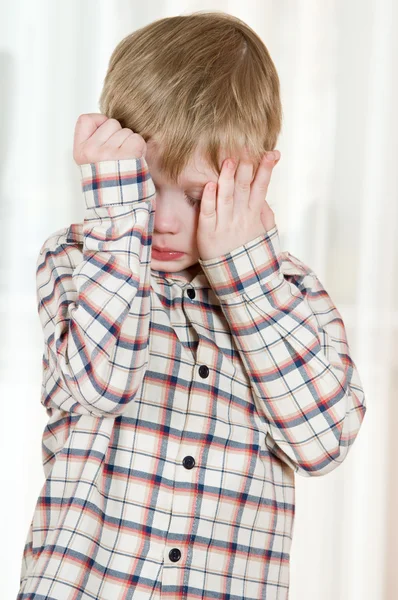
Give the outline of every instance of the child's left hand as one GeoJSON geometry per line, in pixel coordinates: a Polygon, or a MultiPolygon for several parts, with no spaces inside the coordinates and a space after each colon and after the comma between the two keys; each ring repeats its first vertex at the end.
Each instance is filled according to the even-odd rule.
{"type": "Polygon", "coordinates": [[[231,168],[227,165],[231,159],[226,159],[223,164],[217,186],[218,190],[208,190],[209,183],[205,186],[201,201],[197,232],[197,245],[200,259],[205,260],[221,256],[267,232],[275,226],[274,214],[265,199],[273,169],[280,159],[280,151],[274,150],[274,159],[268,161],[265,154],[260,163],[255,177],[252,183],[253,163],[247,158],[241,159],[238,164],[231,168]]]}

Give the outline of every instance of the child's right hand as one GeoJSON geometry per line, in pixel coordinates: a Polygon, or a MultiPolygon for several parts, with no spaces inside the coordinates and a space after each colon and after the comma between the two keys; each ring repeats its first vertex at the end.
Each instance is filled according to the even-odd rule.
{"type": "Polygon", "coordinates": [[[74,135],[73,158],[77,165],[102,161],[106,160],[110,160],[145,157],[146,149],[146,143],[142,136],[127,128],[122,128],[119,122],[113,118],[109,118],[105,115],[101,113],[90,113],[80,115],[76,123],[74,135]]]}

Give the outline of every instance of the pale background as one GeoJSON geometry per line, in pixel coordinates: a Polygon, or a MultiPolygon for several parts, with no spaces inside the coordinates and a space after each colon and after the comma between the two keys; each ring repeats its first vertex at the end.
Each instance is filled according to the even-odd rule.
{"type": "Polygon", "coordinates": [[[0,597],[9,600],[17,596],[23,544],[44,477],[41,462],[41,435],[47,416],[40,402],[42,335],[35,299],[35,262],[42,242],[57,229],[83,219],[83,203],[78,172],[72,156],[73,131],[78,115],[84,112],[99,112],[98,99],[111,51],[125,35],[155,19],[203,9],[222,10],[242,18],[263,38],[280,74],[284,115],[283,131],[277,145],[282,157],[274,173],[268,197],[279,227],[282,246],[314,269],[342,313],[353,357],[359,370],[366,393],[367,411],[364,424],[346,461],[336,470],[321,478],[296,478],[296,516],[291,558],[291,600],[395,600],[398,596],[397,444],[398,326],[398,252],[397,167],[398,47],[397,43],[398,7],[396,0],[260,0],[197,2],[192,1],[72,0],[1,0],[0,29],[0,120],[2,127],[0,143],[0,311],[1,489],[0,597]]]}

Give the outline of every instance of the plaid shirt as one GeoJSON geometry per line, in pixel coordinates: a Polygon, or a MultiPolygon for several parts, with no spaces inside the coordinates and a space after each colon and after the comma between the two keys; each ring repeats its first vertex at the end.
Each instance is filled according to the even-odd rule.
{"type": "Polygon", "coordinates": [[[144,600],[173,599],[286,600],[289,592],[289,561],[295,510],[295,473],[305,477],[326,475],[344,461],[359,431],[366,409],[362,384],[351,356],[342,317],[313,271],[293,255],[281,251],[277,227],[220,257],[199,261],[201,269],[190,282],[180,274],[151,270],[151,246],[155,212],[153,204],[155,189],[145,158],[101,161],[80,166],[85,207],[84,221],[57,231],[44,242],[37,261],[38,310],[44,334],[42,401],[49,418],[41,439],[45,480],[39,495],[24,548],[18,600],[144,600]]]}

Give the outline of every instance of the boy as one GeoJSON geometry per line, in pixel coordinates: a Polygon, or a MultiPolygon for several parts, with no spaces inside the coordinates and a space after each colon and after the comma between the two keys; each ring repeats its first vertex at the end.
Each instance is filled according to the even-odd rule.
{"type": "Polygon", "coordinates": [[[25,546],[18,599],[74,600],[189,599],[284,600],[288,598],[290,553],[295,511],[294,475],[324,476],[343,462],[359,431],[366,409],[362,385],[350,352],[342,318],[313,270],[288,252],[281,252],[277,226],[265,198],[272,171],[281,154],[277,151],[267,162],[266,149],[274,149],[281,122],[278,75],[264,44],[246,24],[232,16],[213,12],[161,19],[124,38],[112,54],[101,98],[101,114],[81,115],[75,128],[74,159],[81,169],[85,219],[56,232],[43,243],[37,263],[38,309],[44,333],[42,402],[50,418],[43,434],[43,461],[46,479],[39,496],[25,546]]]}

